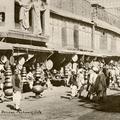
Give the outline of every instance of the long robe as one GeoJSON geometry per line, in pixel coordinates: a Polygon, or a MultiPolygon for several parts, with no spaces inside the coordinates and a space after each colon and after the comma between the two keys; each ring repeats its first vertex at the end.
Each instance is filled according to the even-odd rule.
{"type": "Polygon", "coordinates": [[[42,27],[41,23],[42,25],[41,20],[41,11],[44,11],[45,9],[42,1],[40,0],[36,1],[34,1],[33,4],[33,12],[34,16],[33,14],[34,28],[34,34],[41,34],[42,32],[42,27]]]}
{"type": "Polygon", "coordinates": [[[21,7],[20,9],[19,18],[21,24],[21,28],[27,30],[25,29],[29,29],[30,25],[29,24],[29,11],[31,7],[32,3],[31,5],[31,0],[16,0],[16,2],[18,2],[21,7]]]}
{"type": "Polygon", "coordinates": [[[94,88],[97,93],[100,93],[100,91],[102,95],[106,90],[107,89],[106,78],[106,77],[102,71],[101,74],[100,72],[96,79],[95,83],[94,88]]]}

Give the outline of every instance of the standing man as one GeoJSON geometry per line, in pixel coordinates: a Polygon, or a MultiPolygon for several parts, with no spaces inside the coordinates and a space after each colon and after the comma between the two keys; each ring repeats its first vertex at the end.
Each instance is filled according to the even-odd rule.
{"type": "Polygon", "coordinates": [[[72,74],[70,80],[70,85],[71,91],[71,95],[70,99],[72,99],[77,96],[78,88],[78,84],[76,78],[77,80],[77,75],[76,75],[74,70],[72,70],[72,74]]]}
{"type": "Polygon", "coordinates": [[[21,91],[22,93],[22,87],[21,74],[21,68],[20,70],[19,66],[20,65],[16,66],[16,68],[14,72],[13,79],[13,93],[14,91],[13,96],[13,101],[15,105],[15,109],[19,112],[21,111],[20,106],[20,104],[22,96],[21,91]]]}
{"type": "Polygon", "coordinates": [[[91,71],[90,70],[90,74],[88,84],[88,91],[87,98],[90,99],[91,99],[91,96],[93,99],[95,92],[94,88],[96,80],[96,79],[98,75],[98,71],[99,71],[97,67],[93,67],[91,71]]]}
{"type": "Polygon", "coordinates": [[[100,101],[104,99],[104,97],[106,97],[107,84],[106,83],[106,75],[107,77],[106,73],[106,69],[105,68],[101,68],[95,82],[95,86],[94,84],[95,88],[94,86],[98,99],[96,100],[100,100],[100,101]]]}
{"type": "Polygon", "coordinates": [[[77,97],[81,97],[81,94],[84,89],[85,80],[84,77],[84,72],[83,68],[81,68],[78,70],[77,77],[77,81],[78,87],[78,91],[79,95],[78,93],[79,96],[77,97]]]}

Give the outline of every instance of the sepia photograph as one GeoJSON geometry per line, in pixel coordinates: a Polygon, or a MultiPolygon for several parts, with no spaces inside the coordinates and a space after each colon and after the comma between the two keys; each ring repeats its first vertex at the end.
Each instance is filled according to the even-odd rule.
{"type": "Polygon", "coordinates": [[[120,46],[120,0],[0,0],[0,120],[120,120],[120,46]]]}

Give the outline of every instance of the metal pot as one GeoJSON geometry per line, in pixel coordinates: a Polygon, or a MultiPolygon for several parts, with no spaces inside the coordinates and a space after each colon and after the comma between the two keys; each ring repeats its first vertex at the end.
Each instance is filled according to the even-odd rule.
{"type": "Polygon", "coordinates": [[[7,83],[7,81],[4,86],[6,87],[4,88],[8,88],[12,87],[12,83],[11,82],[7,83]]]}
{"type": "Polygon", "coordinates": [[[11,76],[13,74],[10,72],[6,72],[5,75],[7,76],[11,76]]]}
{"type": "Polygon", "coordinates": [[[12,82],[12,78],[10,77],[8,78],[6,78],[5,82],[7,83],[11,83],[12,82]]]}
{"type": "Polygon", "coordinates": [[[41,85],[37,85],[33,86],[33,92],[36,93],[41,93],[45,90],[44,89],[41,85]]]}
{"type": "Polygon", "coordinates": [[[10,89],[6,89],[4,90],[5,96],[12,96],[13,94],[13,89],[11,87],[10,89]]]}

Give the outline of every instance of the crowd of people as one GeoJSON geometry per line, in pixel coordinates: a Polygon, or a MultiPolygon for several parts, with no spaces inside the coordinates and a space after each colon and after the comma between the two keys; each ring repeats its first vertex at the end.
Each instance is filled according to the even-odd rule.
{"type": "MultiPolygon", "coordinates": [[[[34,69],[31,67],[27,68],[26,73],[24,72],[26,75],[24,78],[25,78],[25,80],[29,85],[30,90],[32,91],[36,80],[37,74],[40,82],[41,80],[44,84],[46,88],[44,89],[48,88],[52,89],[52,86],[51,81],[54,79],[60,78],[64,80],[65,82],[64,81],[65,86],[67,86],[71,88],[71,95],[70,99],[74,99],[72,98],[77,97],[79,98],[83,96],[84,91],[86,91],[87,95],[85,96],[87,99],[94,100],[101,101],[106,97],[108,88],[119,88],[120,86],[120,63],[112,60],[107,64],[104,62],[93,60],[92,62],[81,64],[75,69],[72,69],[72,67],[67,71],[67,75],[64,75],[64,72],[60,71],[59,70],[59,75],[58,73],[55,69],[47,70],[44,64],[39,64],[39,67],[34,67],[34,69]],[[37,72],[39,72],[39,76],[38,74],[37,72]],[[63,77],[58,77],[61,76],[63,77]]],[[[22,71],[24,68],[24,66],[21,62],[16,65],[15,66],[14,70],[12,70],[12,74],[11,78],[12,80],[13,94],[13,101],[15,105],[15,109],[18,111],[20,111],[20,103],[22,96],[23,85],[24,79],[22,78],[22,71]]],[[[0,98],[3,103],[4,99],[4,89],[5,77],[6,69],[4,64],[0,64],[0,98]]],[[[23,60],[21,61],[26,61],[24,60],[23,60]]]]}
{"type": "Polygon", "coordinates": [[[112,60],[108,63],[110,64],[105,64],[105,62],[92,61],[92,62],[87,65],[89,66],[84,65],[84,64],[80,66],[77,70],[77,73],[76,71],[71,69],[69,72],[69,76],[66,83],[67,83],[68,87],[69,85],[71,89],[71,99],[77,96],[77,97],[81,97],[83,91],[86,90],[87,95],[86,96],[87,99],[93,100],[95,97],[97,101],[100,101],[104,99],[106,95],[107,91],[107,88],[119,88],[120,86],[120,67],[119,63],[112,60]]]}

